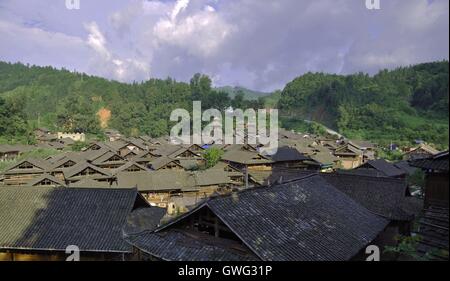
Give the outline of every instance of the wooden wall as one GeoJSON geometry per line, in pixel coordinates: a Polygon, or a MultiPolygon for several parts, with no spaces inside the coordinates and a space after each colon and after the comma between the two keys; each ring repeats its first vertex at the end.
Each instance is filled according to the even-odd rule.
{"type": "MultiPolygon", "coordinates": [[[[0,261],[65,261],[68,255],[63,252],[49,251],[15,251],[11,250],[5,251],[0,250],[0,261]]],[[[134,258],[134,254],[109,253],[81,252],[80,255],[80,261],[113,261],[130,260],[134,258]]]]}
{"type": "Polygon", "coordinates": [[[425,208],[431,205],[435,205],[443,207],[449,207],[449,174],[439,173],[431,173],[426,175],[426,179],[425,200],[424,202],[425,208]]]}

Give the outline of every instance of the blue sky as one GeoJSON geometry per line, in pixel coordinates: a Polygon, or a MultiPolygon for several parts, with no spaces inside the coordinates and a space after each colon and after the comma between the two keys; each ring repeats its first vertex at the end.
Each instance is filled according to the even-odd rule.
{"type": "Polygon", "coordinates": [[[383,68],[389,68],[436,60],[448,59],[449,49],[449,0],[380,0],[381,10],[367,10],[364,0],[182,0],[175,1],[121,0],[80,0],[80,10],[68,10],[64,0],[0,0],[0,60],[61,67],[126,82],[146,80],[151,77],[164,78],[170,76],[178,80],[188,81],[196,71],[209,74],[216,86],[229,85],[239,85],[258,90],[270,91],[281,87],[297,76],[309,71],[320,71],[344,74],[362,71],[372,74],[383,68]]]}

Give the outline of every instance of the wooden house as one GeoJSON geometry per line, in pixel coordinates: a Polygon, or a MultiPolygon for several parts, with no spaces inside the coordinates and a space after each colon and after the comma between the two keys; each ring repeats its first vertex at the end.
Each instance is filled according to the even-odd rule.
{"type": "Polygon", "coordinates": [[[106,129],[105,132],[105,134],[109,141],[116,141],[122,138],[123,137],[118,130],[112,129],[106,129]]]}
{"type": "Polygon", "coordinates": [[[121,172],[130,172],[130,173],[142,171],[144,172],[148,172],[151,170],[146,167],[136,162],[132,161],[131,161],[129,162],[128,162],[123,165],[112,171],[112,174],[115,175],[121,172]]]}
{"type": "Polygon", "coordinates": [[[445,151],[426,158],[418,159],[411,161],[411,165],[424,170],[426,173],[425,194],[424,207],[419,224],[417,235],[421,238],[417,250],[420,255],[427,255],[429,259],[436,260],[444,260],[448,261],[449,255],[449,152],[445,151]]]}
{"type": "Polygon", "coordinates": [[[423,143],[416,147],[408,151],[403,155],[403,159],[406,160],[412,160],[425,158],[430,157],[434,155],[439,153],[439,151],[427,144],[423,143]]]}
{"type": "Polygon", "coordinates": [[[101,168],[106,169],[116,169],[121,166],[125,164],[127,162],[125,158],[116,153],[111,151],[108,151],[102,155],[91,162],[94,165],[101,168]]]}
{"type": "Polygon", "coordinates": [[[16,145],[0,144],[0,161],[7,161],[14,160],[21,155],[21,154],[30,150],[34,147],[30,146],[24,145],[16,145]]]}
{"type": "Polygon", "coordinates": [[[244,186],[245,182],[244,174],[236,168],[235,168],[224,162],[220,161],[213,167],[209,169],[214,170],[218,170],[225,174],[229,178],[232,185],[233,186],[244,186]]]}
{"type": "Polygon", "coordinates": [[[138,250],[140,258],[150,260],[205,261],[262,261],[336,261],[353,259],[370,244],[383,232],[389,221],[374,214],[329,184],[317,174],[297,181],[266,188],[256,188],[226,195],[212,197],[188,212],[151,231],[143,232],[136,235],[126,235],[126,240],[138,250]]]}
{"type": "Polygon", "coordinates": [[[127,217],[133,210],[149,207],[147,202],[139,195],[136,189],[62,188],[40,186],[26,188],[6,187],[0,188],[0,261],[63,261],[71,254],[66,254],[66,250],[71,244],[79,248],[80,260],[128,260],[133,259],[133,247],[123,240],[122,229],[127,223],[127,217]]]}
{"type": "Polygon", "coordinates": [[[133,151],[135,155],[139,152],[145,150],[147,150],[147,146],[141,142],[139,142],[135,140],[130,140],[126,139],[124,140],[122,139],[117,141],[109,142],[104,143],[113,151],[124,157],[130,153],[130,151],[133,151]]]}
{"type": "Polygon", "coordinates": [[[228,192],[234,184],[230,176],[218,169],[215,170],[211,169],[209,170],[192,172],[181,170],[171,170],[143,171],[127,172],[121,171],[116,174],[118,187],[137,187],[139,191],[148,201],[157,206],[165,208],[169,205],[167,204],[172,201],[172,197],[194,198],[194,203],[208,197],[217,192],[219,193],[228,192]]]}
{"type": "Polygon", "coordinates": [[[86,178],[90,178],[99,181],[111,182],[114,179],[110,171],[98,167],[86,162],[80,163],[64,171],[64,175],[65,181],[69,184],[80,180],[86,178]]]}
{"type": "Polygon", "coordinates": [[[403,178],[407,177],[405,171],[399,168],[392,163],[388,162],[383,159],[378,159],[376,160],[370,160],[350,171],[352,171],[357,174],[365,174],[369,175],[386,177],[403,178]]]}
{"type": "Polygon", "coordinates": [[[50,174],[44,174],[34,179],[25,185],[30,186],[32,186],[37,187],[35,186],[55,187],[64,187],[66,186],[65,182],[55,177],[50,174]]]}
{"type": "Polygon", "coordinates": [[[411,233],[413,221],[420,211],[420,200],[409,195],[408,185],[404,179],[349,174],[331,173],[322,173],[321,176],[330,184],[372,212],[390,221],[383,234],[378,239],[383,245],[396,246],[398,241],[395,239],[398,235],[409,236],[411,233]]]}
{"type": "Polygon", "coordinates": [[[302,170],[307,169],[318,170],[321,164],[316,161],[302,153],[299,152],[296,148],[284,146],[277,149],[276,153],[271,155],[266,156],[274,162],[272,166],[273,168],[277,168],[300,169],[302,170]]]}
{"type": "Polygon", "coordinates": [[[364,163],[364,152],[349,143],[338,148],[334,151],[334,156],[336,156],[339,160],[339,165],[344,169],[352,169],[357,167],[364,163]]]}
{"type": "Polygon", "coordinates": [[[155,154],[151,151],[141,151],[131,160],[142,165],[146,166],[151,162],[160,156],[155,154]]]}
{"type": "Polygon", "coordinates": [[[184,170],[184,167],[181,165],[179,160],[171,158],[164,156],[165,157],[161,157],[157,158],[148,164],[149,168],[155,171],[162,170],[184,170]]]}
{"type": "Polygon", "coordinates": [[[60,180],[64,181],[65,180],[64,171],[69,169],[74,166],[80,163],[85,163],[86,161],[80,154],[74,153],[69,153],[71,154],[61,155],[63,157],[57,157],[50,159],[46,160],[51,163],[50,166],[49,173],[53,176],[54,176],[60,180]]]}
{"type": "Polygon", "coordinates": [[[423,169],[426,173],[425,194],[425,203],[424,201],[425,208],[432,206],[443,207],[448,208],[449,204],[449,152],[445,151],[426,158],[418,159],[411,161],[410,164],[415,167],[423,169]]]}
{"type": "Polygon", "coordinates": [[[248,171],[261,170],[271,170],[274,162],[270,157],[262,155],[256,152],[246,150],[245,148],[239,148],[235,149],[226,150],[222,157],[222,161],[239,170],[242,172],[248,171]]]}
{"type": "Polygon", "coordinates": [[[116,174],[118,187],[136,187],[141,194],[151,203],[162,208],[166,208],[168,203],[172,195],[181,194],[185,192],[195,192],[195,182],[193,177],[183,170],[159,170],[154,172],[143,171],[131,172],[133,173],[125,172],[120,172],[116,174]]]}
{"type": "Polygon", "coordinates": [[[25,159],[14,164],[10,167],[5,170],[4,175],[4,185],[23,185],[40,176],[48,171],[50,167],[49,163],[42,160],[32,159],[25,159]]]}

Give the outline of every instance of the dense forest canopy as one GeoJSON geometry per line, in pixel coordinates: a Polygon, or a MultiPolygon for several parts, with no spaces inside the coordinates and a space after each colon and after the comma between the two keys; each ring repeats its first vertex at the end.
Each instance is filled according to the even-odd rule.
{"type": "Polygon", "coordinates": [[[437,144],[443,148],[448,146],[448,122],[449,118],[448,103],[449,92],[448,81],[448,62],[444,61],[399,68],[391,71],[384,70],[373,76],[361,73],[346,76],[320,73],[308,73],[299,77],[287,84],[281,95],[278,104],[281,113],[292,125],[292,119],[306,119],[319,122],[337,130],[349,138],[366,139],[377,141],[382,143],[395,142],[411,142],[418,139],[437,144]]]}
{"type": "Polygon", "coordinates": [[[362,73],[346,76],[318,73],[307,73],[287,84],[283,91],[278,91],[269,96],[248,100],[244,90],[236,89],[231,98],[228,92],[212,88],[211,80],[207,75],[195,74],[189,83],[178,82],[170,78],[164,80],[154,79],[139,83],[122,83],[67,70],[0,62],[0,142],[33,142],[33,128],[46,127],[52,130],[78,131],[101,136],[104,128],[114,128],[127,135],[147,134],[155,137],[168,133],[172,125],[169,121],[171,111],[176,108],[192,110],[192,100],[201,100],[203,108],[212,108],[224,109],[228,107],[246,108],[279,107],[281,125],[290,128],[301,128],[304,119],[320,122],[352,138],[373,140],[380,143],[397,142],[412,142],[419,139],[448,148],[448,62],[444,61],[399,68],[392,71],[383,70],[373,77],[362,73]]]}
{"type": "Polygon", "coordinates": [[[227,93],[211,89],[211,79],[207,75],[195,74],[189,83],[178,82],[170,78],[164,80],[153,79],[140,83],[125,84],[79,73],[47,67],[30,66],[17,63],[13,64],[0,62],[0,137],[3,142],[32,142],[32,132],[35,127],[46,127],[51,130],[76,131],[97,135],[101,135],[104,128],[114,128],[127,135],[139,135],[144,134],[156,137],[168,133],[172,125],[169,120],[171,111],[176,108],[183,108],[192,111],[192,100],[202,100],[202,108],[211,108],[224,109],[230,106],[243,108],[264,106],[255,101],[244,100],[243,94],[238,94],[231,100],[227,93]]]}

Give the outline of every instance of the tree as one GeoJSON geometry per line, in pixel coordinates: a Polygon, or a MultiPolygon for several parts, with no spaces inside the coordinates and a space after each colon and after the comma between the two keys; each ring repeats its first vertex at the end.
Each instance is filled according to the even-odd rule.
{"type": "Polygon", "coordinates": [[[211,91],[211,86],[212,82],[210,78],[206,75],[203,75],[199,73],[196,73],[192,78],[190,81],[191,94],[192,100],[202,100],[207,97],[207,96],[211,91]]]}
{"type": "Polygon", "coordinates": [[[213,148],[208,148],[204,154],[203,157],[205,158],[206,162],[206,168],[210,168],[216,165],[220,160],[223,154],[223,151],[217,148],[213,148]]]}

